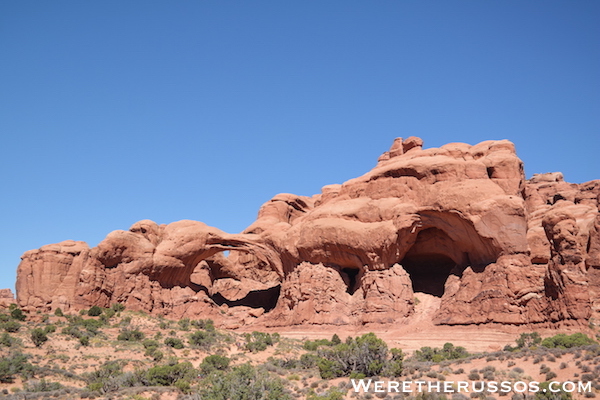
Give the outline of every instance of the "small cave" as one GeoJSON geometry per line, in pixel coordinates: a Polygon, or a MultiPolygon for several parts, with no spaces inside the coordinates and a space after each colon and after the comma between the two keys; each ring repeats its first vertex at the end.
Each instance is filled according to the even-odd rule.
{"type": "Polygon", "coordinates": [[[342,278],[347,285],[347,293],[353,295],[357,289],[358,285],[357,284],[357,278],[360,270],[356,268],[341,268],[341,274],[342,278]]]}
{"type": "Polygon", "coordinates": [[[445,285],[447,279],[452,271],[456,267],[456,263],[449,257],[443,254],[431,253],[420,253],[418,254],[409,254],[402,260],[401,264],[410,276],[414,292],[420,292],[432,295],[438,297],[442,297],[444,293],[445,285]]]}
{"type": "Polygon", "coordinates": [[[264,308],[265,312],[271,311],[276,306],[280,294],[281,286],[279,285],[263,290],[257,290],[249,292],[244,298],[235,301],[229,300],[219,293],[215,293],[211,298],[218,305],[226,304],[230,307],[243,306],[254,308],[264,308]]]}

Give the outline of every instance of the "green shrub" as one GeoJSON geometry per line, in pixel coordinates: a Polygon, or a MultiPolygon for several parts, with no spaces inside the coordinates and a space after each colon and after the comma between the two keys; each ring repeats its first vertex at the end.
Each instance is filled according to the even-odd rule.
{"type": "Polygon", "coordinates": [[[151,385],[164,386],[170,386],[179,381],[187,381],[188,383],[194,379],[197,375],[197,371],[195,370],[190,362],[176,363],[178,362],[172,362],[166,365],[156,366],[149,369],[146,374],[147,379],[151,385]]]}
{"type": "MultiPolygon", "coordinates": [[[[312,351],[316,351],[320,346],[331,346],[335,345],[333,342],[326,339],[317,339],[313,341],[308,340],[304,342],[303,347],[306,350],[312,351]]],[[[336,338],[340,341],[336,344],[341,344],[341,341],[338,336],[338,338],[336,338]]]]}
{"type": "Polygon", "coordinates": [[[40,328],[36,328],[32,330],[30,335],[31,339],[36,347],[41,347],[48,339],[48,338],[45,332],[40,328]]]}
{"type": "Polygon", "coordinates": [[[202,331],[200,330],[193,333],[189,336],[189,341],[190,345],[200,347],[206,349],[210,349],[217,341],[216,331],[202,331]]]}
{"type": "Polygon", "coordinates": [[[429,361],[434,362],[440,362],[446,360],[452,360],[456,359],[465,358],[470,355],[465,348],[460,346],[456,347],[451,343],[445,343],[442,349],[436,348],[427,347],[423,347],[419,350],[415,351],[415,357],[418,361],[427,362],[429,361]]]}
{"type": "Polygon", "coordinates": [[[253,331],[255,332],[245,334],[246,343],[245,347],[248,351],[255,352],[266,350],[267,346],[272,346],[274,342],[273,336],[268,333],[253,331]]]}
{"type": "Polygon", "coordinates": [[[26,316],[25,316],[20,308],[13,307],[10,312],[11,316],[14,320],[24,321],[26,318],[26,316]]]}
{"type": "Polygon", "coordinates": [[[61,308],[57,308],[54,313],[55,316],[62,317],[64,316],[64,314],[61,308]]]}
{"type": "Polygon", "coordinates": [[[216,370],[224,371],[228,369],[231,360],[227,357],[214,354],[216,355],[211,355],[206,357],[202,362],[199,367],[203,374],[207,374],[216,370]]]}
{"type": "Polygon", "coordinates": [[[194,328],[199,329],[210,331],[214,331],[215,329],[213,320],[209,319],[201,319],[199,320],[191,321],[191,324],[194,328]]]}
{"type": "Polygon", "coordinates": [[[89,346],[90,338],[89,336],[85,335],[86,336],[81,336],[79,339],[79,341],[81,345],[86,347],[89,346]]]}
{"type": "Polygon", "coordinates": [[[179,319],[178,324],[182,330],[187,331],[189,330],[190,324],[190,319],[188,318],[184,318],[180,320],[179,319]]]}
{"type": "Polygon", "coordinates": [[[19,322],[12,320],[10,321],[8,321],[2,324],[2,328],[7,332],[12,333],[18,332],[19,331],[21,326],[19,322]]]}
{"type": "Polygon", "coordinates": [[[82,376],[86,382],[88,390],[93,391],[99,391],[105,393],[118,390],[122,383],[117,379],[123,375],[123,363],[119,361],[109,361],[93,372],[87,373],[82,376]]]}
{"type": "Polygon", "coordinates": [[[9,335],[9,334],[5,332],[0,337],[0,345],[8,347],[12,347],[16,342],[16,340],[9,335]]]}
{"type": "Polygon", "coordinates": [[[220,373],[212,374],[206,379],[201,382],[200,397],[204,400],[222,400],[226,399],[247,400],[291,400],[291,396],[285,391],[283,382],[280,378],[272,377],[264,370],[256,368],[249,364],[244,364],[233,368],[229,373],[220,373]]]}
{"type": "Polygon", "coordinates": [[[56,326],[52,324],[48,324],[50,325],[45,326],[44,331],[46,333],[54,333],[56,330],[56,326]]]}
{"type": "Polygon", "coordinates": [[[341,344],[341,340],[337,334],[334,334],[332,337],[331,341],[332,345],[336,345],[341,344]]]}
{"type": "Polygon", "coordinates": [[[87,315],[92,317],[99,316],[102,314],[102,308],[96,305],[94,305],[87,311],[87,315]]]}
{"type": "Polygon", "coordinates": [[[25,378],[33,376],[34,368],[27,360],[29,357],[21,353],[13,353],[0,359],[0,383],[12,383],[16,375],[19,374],[25,378]]]}
{"type": "Polygon", "coordinates": [[[71,337],[79,339],[83,334],[79,329],[78,327],[71,325],[68,326],[62,329],[62,333],[71,337]]]}
{"type": "Polygon", "coordinates": [[[549,348],[570,348],[583,346],[588,345],[595,343],[595,341],[582,333],[577,333],[570,335],[562,334],[558,334],[554,336],[544,339],[541,343],[542,346],[549,348]]]}
{"type": "Polygon", "coordinates": [[[164,343],[168,346],[176,349],[180,349],[184,348],[183,342],[179,339],[177,338],[170,337],[166,339],[165,339],[164,343]]]}
{"type": "Polygon", "coordinates": [[[318,352],[320,357],[317,363],[321,377],[324,379],[361,374],[365,376],[375,376],[386,372],[384,368],[388,367],[393,374],[398,374],[399,369],[401,373],[402,351],[396,350],[391,354],[397,359],[391,360],[401,365],[389,366],[387,345],[373,333],[369,333],[355,339],[351,338],[344,343],[338,345],[328,349],[322,349],[318,352]]]}
{"type": "Polygon", "coordinates": [[[24,387],[25,392],[46,392],[58,390],[62,388],[61,384],[57,382],[49,382],[42,378],[40,381],[25,382],[24,387]]]}
{"type": "Polygon", "coordinates": [[[120,303],[116,303],[111,306],[111,309],[116,312],[120,312],[125,310],[125,305],[124,305],[120,303]]]}
{"type": "Polygon", "coordinates": [[[117,340],[122,341],[139,341],[143,339],[144,338],[144,334],[140,331],[136,329],[132,330],[124,330],[117,336],[117,340]]]}

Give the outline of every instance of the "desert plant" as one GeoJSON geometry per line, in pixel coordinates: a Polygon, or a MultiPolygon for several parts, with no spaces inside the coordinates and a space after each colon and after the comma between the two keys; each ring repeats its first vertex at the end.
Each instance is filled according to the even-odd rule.
{"type": "Polygon", "coordinates": [[[259,332],[255,331],[247,334],[245,336],[246,343],[245,347],[248,351],[255,352],[266,350],[267,346],[272,346],[274,342],[273,336],[268,333],[259,332]]]}
{"type": "Polygon", "coordinates": [[[168,346],[176,349],[180,349],[184,348],[183,342],[180,339],[172,337],[168,337],[170,338],[165,339],[164,343],[168,346]]]}
{"type": "Polygon", "coordinates": [[[40,328],[36,328],[31,331],[30,336],[32,341],[36,347],[41,347],[48,339],[48,338],[45,332],[40,328]]]}
{"type": "Polygon", "coordinates": [[[120,331],[122,332],[117,336],[117,340],[122,341],[139,341],[143,339],[144,338],[144,334],[140,331],[136,329],[131,330],[127,329],[127,330],[120,331]]]}
{"type": "Polygon", "coordinates": [[[231,360],[227,357],[215,354],[216,355],[211,355],[206,357],[202,362],[199,367],[203,374],[208,374],[216,370],[223,371],[228,369],[231,360]]]}
{"type": "Polygon", "coordinates": [[[541,345],[548,348],[570,348],[583,346],[595,343],[595,341],[582,333],[576,333],[571,335],[562,334],[558,334],[554,336],[546,338],[541,342],[541,345]]]}
{"type": "Polygon", "coordinates": [[[102,308],[96,305],[94,305],[87,311],[87,315],[95,317],[96,316],[100,316],[102,313],[102,308]]]}

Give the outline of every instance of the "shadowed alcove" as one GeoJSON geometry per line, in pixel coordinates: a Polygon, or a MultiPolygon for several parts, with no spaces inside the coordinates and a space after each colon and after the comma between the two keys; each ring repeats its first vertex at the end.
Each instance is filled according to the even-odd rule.
{"type": "Polygon", "coordinates": [[[451,273],[457,273],[457,268],[460,258],[456,246],[450,238],[443,230],[436,228],[429,228],[419,232],[416,241],[400,263],[410,276],[414,292],[421,292],[440,297],[444,294],[444,289],[446,281],[451,273]]]}

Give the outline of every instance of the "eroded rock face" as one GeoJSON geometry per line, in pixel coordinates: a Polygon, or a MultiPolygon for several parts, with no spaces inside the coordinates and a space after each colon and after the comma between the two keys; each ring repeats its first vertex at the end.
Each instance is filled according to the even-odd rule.
{"type": "Polygon", "coordinates": [[[409,323],[415,312],[415,291],[440,298],[439,305],[429,316],[436,324],[474,324],[487,323],[520,324],[586,321],[600,306],[600,215],[598,211],[599,181],[577,184],[566,183],[560,173],[536,175],[526,182],[521,161],[516,155],[513,143],[506,141],[486,141],[473,146],[456,142],[438,148],[424,149],[421,138],[396,139],[390,150],[380,157],[375,168],[364,175],[341,184],[325,186],[320,194],[310,197],[280,194],[262,206],[255,222],[240,234],[229,234],[195,221],[180,221],[160,226],[149,220],[139,221],[127,231],[114,231],[92,250],[85,243],[68,241],[24,253],[18,270],[17,291],[19,305],[26,308],[71,310],[120,302],[134,309],[175,317],[212,318],[222,326],[324,324],[409,323]]]}

